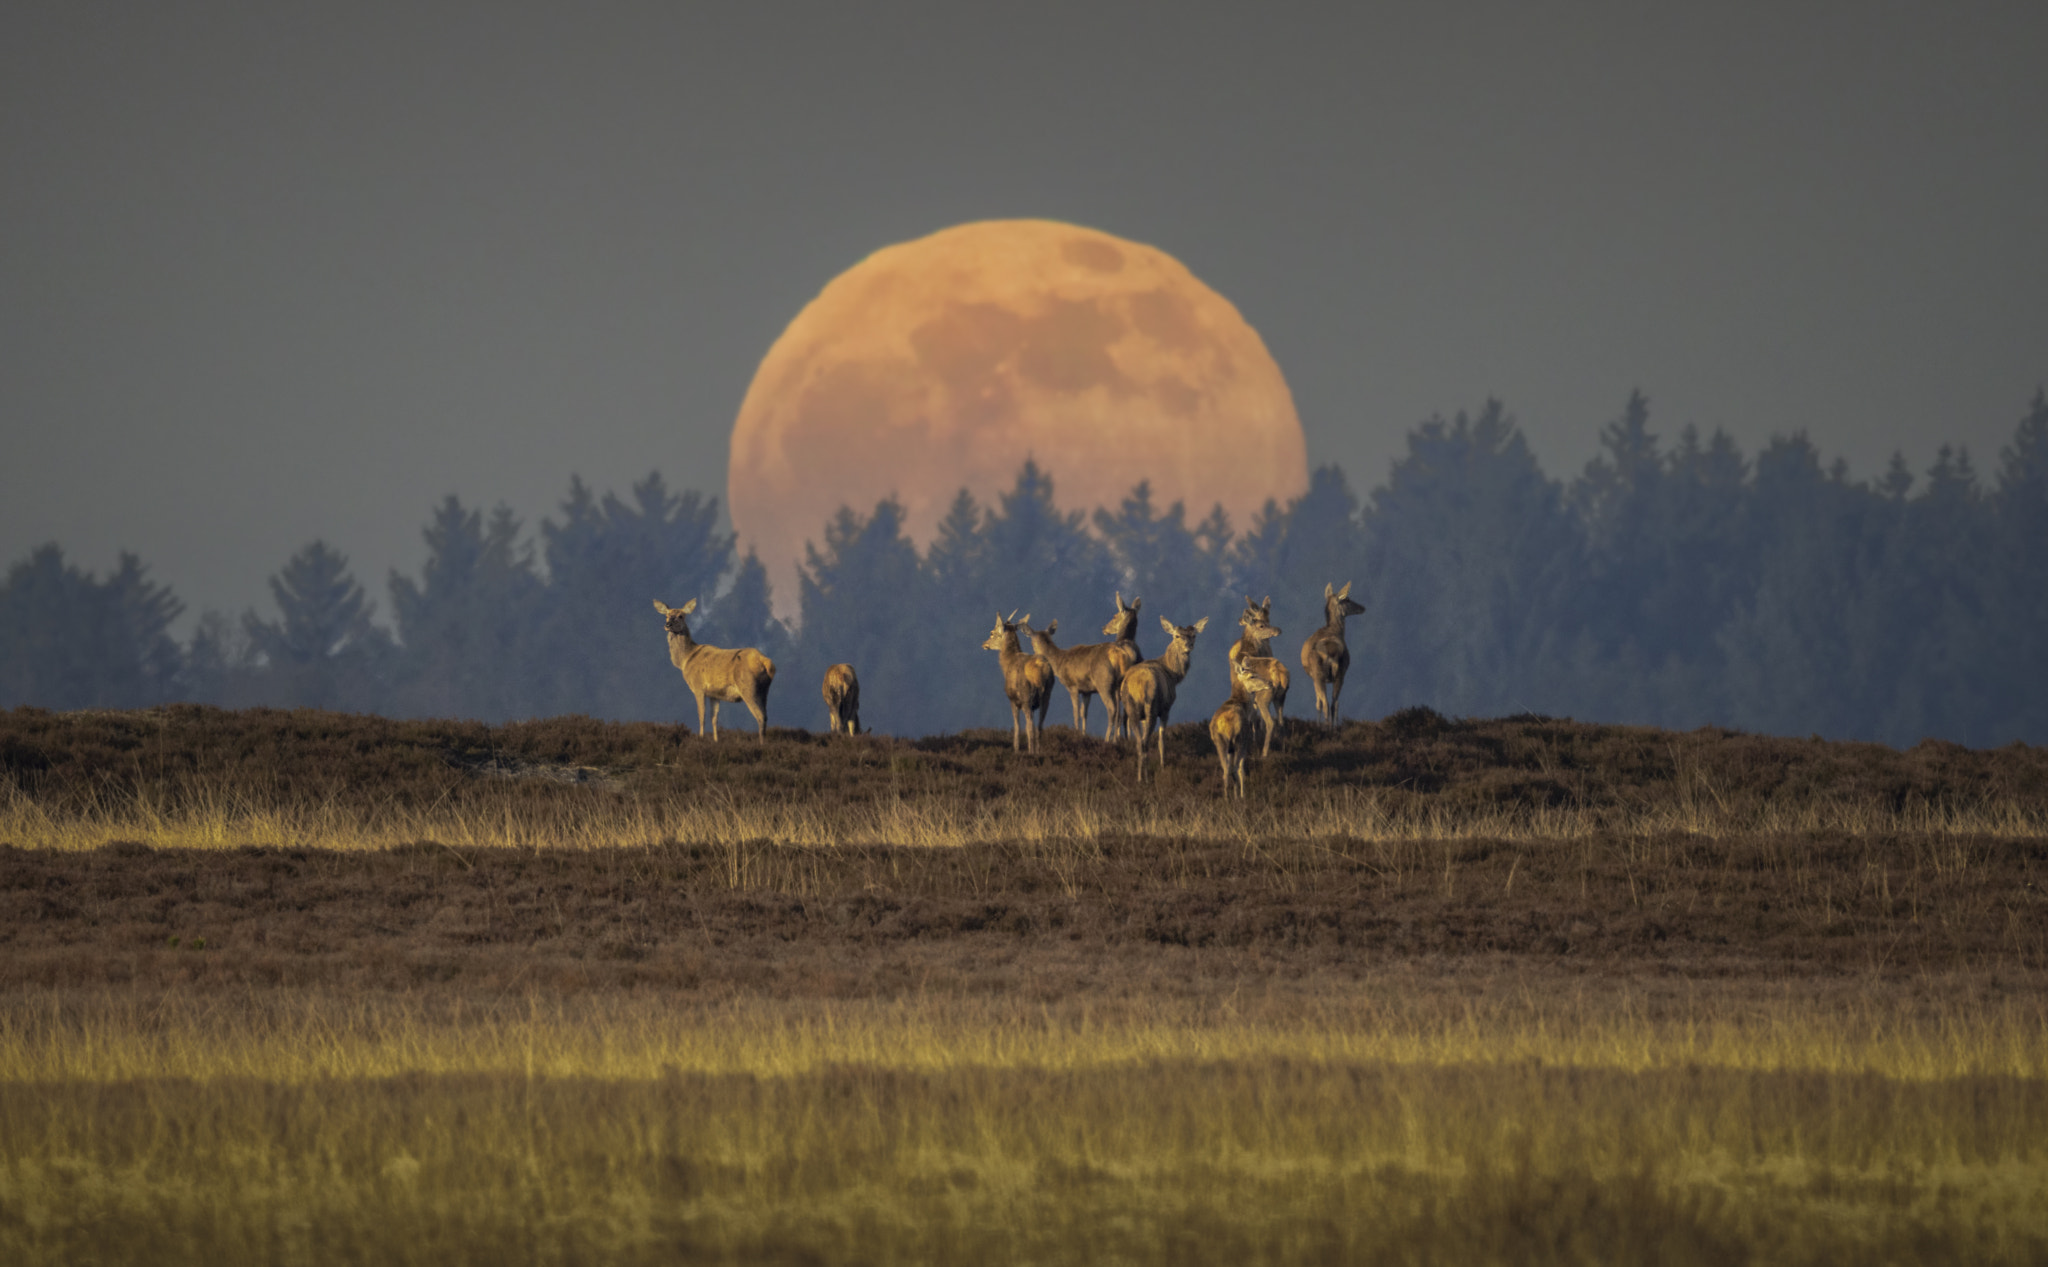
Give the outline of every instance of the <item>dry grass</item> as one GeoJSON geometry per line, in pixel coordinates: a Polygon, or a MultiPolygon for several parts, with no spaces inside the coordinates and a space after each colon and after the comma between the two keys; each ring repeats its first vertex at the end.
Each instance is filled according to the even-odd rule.
{"type": "Polygon", "coordinates": [[[1418,711],[1333,734],[1301,732],[1255,772],[1251,805],[1224,805],[1193,727],[1171,736],[1168,776],[1131,797],[1127,754],[1052,731],[1045,760],[1016,760],[1001,735],[704,745],[673,729],[566,720],[503,728],[211,709],[63,717],[17,709],[0,733],[0,1262],[52,1262],[2038,1262],[2048,1250],[2048,755],[1684,735],[1529,719],[1455,724],[1418,711]]]}
{"type": "Polygon", "coordinates": [[[1612,1001],[1559,1010],[1525,1000],[1462,1008],[1389,996],[1285,1023],[1147,1007],[1063,1019],[998,1005],[747,1003],[679,1014],[659,998],[508,1002],[475,1015],[407,1000],[17,999],[0,1038],[0,1250],[14,1262],[104,1259],[424,1262],[691,1261],[1288,1262],[1317,1257],[1475,1262],[2034,1261],[2048,1241],[2048,1108],[2040,1009],[1958,1010],[1934,1026],[1895,1025],[1878,1009],[1822,1021],[1793,1007],[1655,1020],[1612,1001]]]}

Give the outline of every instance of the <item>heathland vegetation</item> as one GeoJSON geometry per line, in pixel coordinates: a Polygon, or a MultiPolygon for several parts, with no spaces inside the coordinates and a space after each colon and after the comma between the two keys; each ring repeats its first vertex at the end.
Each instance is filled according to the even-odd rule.
{"type": "Polygon", "coordinates": [[[989,729],[912,740],[773,729],[712,744],[680,726],[568,718],[508,725],[181,706],[138,712],[0,713],[0,1261],[723,1262],[2039,1262],[2048,1245],[2048,751],[1880,746],[1514,718],[1458,722],[1421,708],[1335,729],[1296,724],[1250,769],[1248,802],[1224,801],[1201,722],[1171,728],[1164,771],[1136,790],[1128,751],[1051,726],[1036,757],[989,729]]]}
{"type": "MultiPolygon", "coordinates": [[[[176,700],[502,719],[579,713],[620,720],[683,717],[689,700],[665,656],[648,600],[703,603],[694,634],[715,646],[759,646],[781,671],[770,724],[825,726],[817,685],[834,662],[857,667],[868,727],[907,736],[1001,724],[1006,712],[997,667],[979,648],[992,613],[1022,610],[1087,642],[1116,591],[1144,598],[1144,652],[1161,651],[1156,621],[1230,620],[1245,596],[1273,598],[1272,618],[1295,647],[1321,619],[1323,585],[1351,581],[1365,611],[1353,619],[1347,711],[1368,718],[1420,704],[1452,716],[1540,712],[1684,728],[1706,724],[1909,745],[1929,736],[1977,745],[2048,741],[2048,398],[2037,396],[1987,479],[1949,448],[1918,478],[1899,460],[1878,479],[1858,482],[1797,435],[1745,456],[1725,434],[1659,440],[1640,395],[1601,431],[1601,455],[1568,482],[1545,475],[1501,406],[1416,427],[1405,455],[1361,501],[1336,467],[1317,471],[1305,496],[1239,525],[1199,507],[1155,506],[1146,488],[1089,519],[1059,508],[1051,482],[1031,467],[991,506],[963,495],[928,550],[905,539],[896,505],[842,509],[823,526],[801,578],[797,628],[772,620],[765,572],[718,529],[718,502],[647,478],[626,496],[596,495],[578,481],[533,541],[507,511],[487,515],[451,497],[433,510],[422,574],[389,577],[388,629],[343,557],[318,542],[297,552],[271,581],[274,613],[206,614],[187,643],[169,635],[182,606],[134,557],[103,578],[80,572],[51,544],[14,563],[0,586],[0,706],[135,707],[176,700]]],[[[1186,689],[1208,709],[1230,692],[1222,656],[1197,656],[1186,689]]]]}

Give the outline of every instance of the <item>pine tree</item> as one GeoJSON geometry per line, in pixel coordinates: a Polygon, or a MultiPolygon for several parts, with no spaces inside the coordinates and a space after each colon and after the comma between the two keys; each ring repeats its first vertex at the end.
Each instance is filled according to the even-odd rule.
{"type": "Polygon", "coordinates": [[[268,582],[279,616],[265,621],[252,612],[244,614],[244,629],[264,661],[262,689],[267,702],[293,706],[364,711],[379,708],[393,651],[389,637],[372,622],[374,607],[348,569],[347,558],[318,539],[299,551],[268,582]]]}
{"type": "Polygon", "coordinates": [[[695,597],[708,605],[733,560],[734,536],[717,530],[718,502],[694,491],[672,494],[657,471],[632,486],[630,503],[609,492],[597,499],[580,479],[573,479],[558,522],[544,518],[541,529],[548,581],[543,622],[537,638],[546,679],[537,685],[544,713],[577,713],[617,719],[669,719],[687,712],[688,691],[668,658],[660,620],[651,607],[656,598],[677,607],[695,597]]]}
{"type": "Polygon", "coordinates": [[[183,666],[183,655],[167,631],[183,607],[168,588],[148,580],[146,568],[134,554],[121,553],[115,570],[104,582],[66,562],[54,542],[35,549],[28,558],[12,566],[0,588],[0,707],[30,703],[53,708],[134,708],[164,702],[177,690],[183,666]]]}
{"type": "Polygon", "coordinates": [[[418,582],[393,571],[389,583],[402,654],[397,672],[396,708],[414,715],[474,717],[493,721],[536,714],[539,702],[532,685],[546,677],[535,643],[543,618],[541,581],[535,571],[531,546],[521,543],[519,524],[507,507],[499,506],[486,521],[481,511],[468,510],[451,494],[437,508],[423,533],[430,552],[418,582]]]}
{"type": "Polygon", "coordinates": [[[879,503],[865,519],[844,506],[826,526],[824,546],[809,544],[800,577],[801,624],[792,660],[797,677],[789,685],[809,695],[797,716],[824,715],[817,693],[826,667],[835,662],[853,663],[862,684],[862,724],[882,733],[917,734],[944,728],[950,722],[933,704],[935,689],[943,685],[928,651],[933,639],[951,627],[945,608],[929,601],[917,553],[903,532],[903,506],[892,498],[879,503]]]}
{"type": "Polygon", "coordinates": [[[1569,707],[1568,652],[1577,633],[1571,599],[1584,540],[1557,484],[1542,473],[1516,425],[1497,401],[1489,401],[1477,417],[1434,418],[1410,433],[1408,455],[1395,463],[1387,486],[1376,491],[1364,523],[1364,582],[1352,592],[1368,609],[1351,623],[1352,670],[1345,693],[1356,712],[1370,715],[1417,703],[1460,715],[1563,711],[1569,707]]]}

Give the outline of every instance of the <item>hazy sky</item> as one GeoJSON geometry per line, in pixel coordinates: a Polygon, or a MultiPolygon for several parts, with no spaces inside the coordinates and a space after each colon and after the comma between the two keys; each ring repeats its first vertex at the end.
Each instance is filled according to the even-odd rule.
{"type": "Polygon", "coordinates": [[[1897,448],[1922,470],[1944,440],[1967,444],[1986,475],[2048,369],[2048,5],[2017,3],[1327,5],[1195,19],[1187,6],[852,6],[516,5],[38,4],[14,0],[0,24],[0,567],[52,538],[94,569],[133,548],[196,610],[266,603],[263,579],[314,536],[338,544],[381,603],[388,568],[417,569],[430,506],[448,492],[539,521],[578,472],[601,491],[658,468],[675,484],[722,495],[730,426],[760,356],[827,280],[877,247],[970,219],[1033,216],[1070,220],[1164,247],[1245,312],[1289,376],[1314,462],[1339,461],[1362,491],[1379,482],[1416,422],[1502,397],[1554,476],[1576,472],[1633,387],[1647,392],[1659,430],[1727,428],[1748,449],[1797,428],[1868,476],[1897,448]]]}

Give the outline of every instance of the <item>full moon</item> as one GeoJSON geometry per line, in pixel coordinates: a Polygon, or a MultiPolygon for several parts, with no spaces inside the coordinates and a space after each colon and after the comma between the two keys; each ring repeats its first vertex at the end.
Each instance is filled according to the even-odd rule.
{"type": "Polygon", "coordinates": [[[962,487],[986,505],[1010,488],[1027,458],[1049,473],[1062,510],[1116,506],[1140,480],[1150,480],[1155,508],[1183,502],[1192,522],[1219,503],[1240,529],[1266,500],[1295,497],[1307,488],[1306,444],[1286,381],[1260,338],[1234,306],[1162,250],[1083,227],[1038,219],[968,223],[878,251],[835,278],[795,318],[769,350],[751,382],[732,433],[728,496],[734,529],[768,569],[778,614],[795,614],[798,560],[842,505],[864,515],[887,496],[902,502],[908,536],[923,548],[962,487]]]}

